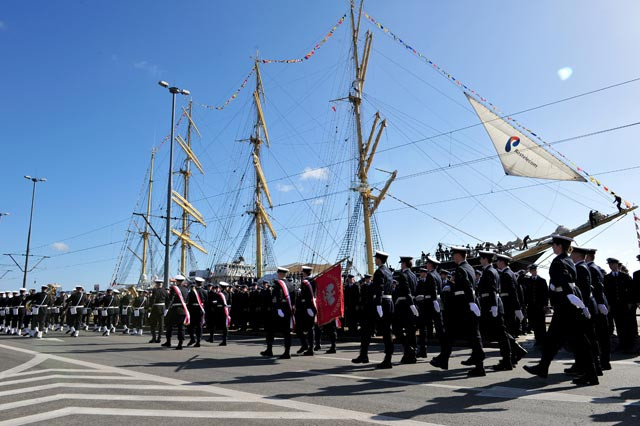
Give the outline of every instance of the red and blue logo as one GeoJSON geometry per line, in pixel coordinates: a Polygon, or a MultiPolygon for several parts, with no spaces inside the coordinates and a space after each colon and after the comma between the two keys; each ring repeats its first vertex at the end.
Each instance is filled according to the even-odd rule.
{"type": "Polygon", "coordinates": [[[516,147],[518,146],[520,142],[520,138],[516,136],[511,136],[508,140],[506,144],[505,149],[506,152],[510,152],[512,148],[512,147],[516,147]]]}

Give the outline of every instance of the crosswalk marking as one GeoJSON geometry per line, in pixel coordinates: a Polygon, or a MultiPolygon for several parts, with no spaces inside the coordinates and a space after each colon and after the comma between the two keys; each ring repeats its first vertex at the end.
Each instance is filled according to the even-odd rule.
{"type": "MultiPolygon", "coordinates": [[[[39,380],[62,380],[66,378],[96,379],[113,381],[122,380],[122,384],[83,383],[65,382],[33,386],[0,392],[0,397],[61,388],[66,390],[75,388],[96,389],[120,389],[130,391],[151,389],[160,390],[174,394],[178,391],[197,391],[202,395],[210,394],[211,403],[239,402],[278,407],[283,410],[262,411],[192,410],[141,409],[69,406],[59,409],[12,419],[0,421],[0,426],[19,425],[65,417],[82,415],[148,417],[184,418],[288,420],[353,420],[373,424],[416,425],[439,426],[430,423],[411,420],[307,403],[302,401],[276,398],[209,385],[196,384],[182,380],[148,374],[127,369],[112,367],[51,354],[43,354],[27,349],[0,344],[0,348],[35,356],[38,362],[32,360],[28,367],[19,366],[3,374],[0,378],[13,378],[18,372],[27,370],[46,360],[61,362],[88,369],[94,376],[54,374],[46,376],[9,380],[12,384],[23,383],[33,383],[39,380]],[[153,385],[140,385],[126,382],[136,381],[158,383],[153,385]]],[[[46,401],[65,400],[93,400],[97,399],[112,400],[112,394],[85,395],[81,398],[74,398],[70,392],[46,396],[46,401]]],[[[23,402],[13,402],[0,405],[0,411],[25,404],[37,406],[39,398],[34,398],[23,402]]],[[[136,399],[129,395],[121,395],[119,400],[142,401],[162,401],[162,397],[138,395],[141,399],[136,399]]],[[[169,401],[176,401],[175,397],[169,395],[169,401]]],[[[193,402],[195,398],[183,399],[193,402]]],[[[197,401],[203,400],[199,394],[197,401]]]]}

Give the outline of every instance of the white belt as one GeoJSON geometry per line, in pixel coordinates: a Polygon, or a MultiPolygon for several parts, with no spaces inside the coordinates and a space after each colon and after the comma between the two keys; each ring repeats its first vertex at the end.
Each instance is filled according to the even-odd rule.
{"type": "Polygon", "coordinates": [[[396,302],[403,301],[407,299],[406,297],[398,297],[396,300],[396,302]]]}
{"type": "Polygon", "coordinates": [[[500,293],[500,297],[504,297],[509,296],[509,293],[500,293]]]}
{"type": "Polygon", "coordinates": [[[563,291],[562,287],[555,287],[554,291],[557,292],[562,293],[560,292],[564,292],[563,291]]]}
{"type": "Polygon", "coordinates": [[[49,305],[47,305],[36,305],[36,307],[45,307],[49,305]]]}
{"type": "Polygon", "coordinates": [[[77,305],[77,306],[75,305],[70,307],[77,308],[82,308],[85,306],[83,305],[77,305]]]}
{"type": "Polygon", "coordinates": [[[455,291],[454,294],[456,296],[463,295],[466,293],[463,291],[455,291]]]}
{"type": "MultiPolygon", "coordinates": [[[[415,298],[416,301],[422,301],[424,300],[426,296],[422,295],[417,295],[415,298]]],[[[428,296],[429,298],[431,297],[429,296],[428,296]]]]}
{"type": "Polygon", "coordinates": [[[430,295],[425,295],[424,298],[427,299],[432,299],[432,296],[430,295]]]}
{"type": "Polygon", "coordinates": [[[490,295],[490,293],[484,293],[480,294],[480,297],[489,297],[490,295]]]}
{"type": "Polygon", "coordinates": [[[576,286],[575,283],[568,283],[568,284],[572,290],[575,289],[576,286]]]}
{"type": "Polygon", "coordinates": [[[162,303],[154,303],[153,306],[163,306],[166,304],[162,303]]]}
{"type": "Polygon", "coordinates": [[[382,295],[382,298],[385,299],[392,299],[392,296],[390,295],[382,295]]]}

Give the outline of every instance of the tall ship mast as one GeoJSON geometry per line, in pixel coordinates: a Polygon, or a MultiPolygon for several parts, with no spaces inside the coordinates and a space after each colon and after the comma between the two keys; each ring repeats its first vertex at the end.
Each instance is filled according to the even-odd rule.
{"type": "Polygon", "coordinates": [[[181,231],[173,229],[170,231],[179,238],[180,246],[180,264],[179,273],[187,277],[189,268],[187,262],[191,247],[193,247],[205,254],[209,252],[200,244],[191,238],[190,225],[195,221],[206,227],[206,223],[202,214],[189,201],[189,181],[192,174],[191,164],[193,164],[204,176],[204,170],[200,161],[192,149],[192,136],[194,132],[199,136],[201,136],[199,131],[192,118],[192,112],[193,102],[191,99],[187,109],[183,109],[183,113],[188,121],[186,133],[186,139],[179,135],[175,139],[184,152],[185,156],[183,165],[179,171],[183,178],[183,190],[182,194],[174,190],[172,194],[172,201],[182,208],[181,225],[181,231]]]}

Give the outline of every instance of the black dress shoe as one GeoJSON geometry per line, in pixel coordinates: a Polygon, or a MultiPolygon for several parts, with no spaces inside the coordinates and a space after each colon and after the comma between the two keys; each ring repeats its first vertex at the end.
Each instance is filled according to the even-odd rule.
{"type": "Polygon", "coordinates": [[[526,365],[522,367],[524,370],[533,375],[546,379],[548,376],[548,371],[543,369],[543,368],[538,365],[528,366],[530,365],[526,365]]]}
{"type": "Polygon", "coordinates": [[[155,338],[151,338],[153,339],[150,339],[148,343],[156,343],[156,339],[155,338]]]}
{"type": "Polygon", "coordinates": [[[311,349],[309,349],[302,354],[304,356],[312,356],[314,355],[314,351],[311,349]]]}
{"type": "Polygon", "coordinates": [[[486,376],[486,373],[484,367],[478,366],[468,371],[467,374],[468,377],[481,377],[486,376]]]}
{"type": "Polygon", "coordinates": [[[564,368],[564,373],[569,375],[578,376],[584,374],[584,371],[580,370],[575,364],[570,367],[565,369],[564,368]]]}
{"type": "Polygon", "coordinates": [[[219,345],[220,346],[227,346],[227,342],[226,341],[222,341],[219,345]]]}
{"type": "Polygon", "coordinates": [[[367,356],[363,356],[361,355],[351,361],[352,363],[356,364],[360,363],[364,364],[369,363],[369,360],[367,356]]]}
{"type": "Polygon", "coordinates": [[[419,358],[425,358],[427,357],[427,353],[425,349],[424,351],[419,351],[416,353],[416,357],[419,358]]]}
{"type": "Polygon", "coordinates": [[[287,352],[283,353],[283,354],[279,356],[279,359],[290,359],[291,357],[289,353],[287,352]]]}
{"type": "Polygon", "coordinates": [[[494,371],[509,371],[513,370],[513,365],[504,363],[505,362],[499,362],[499,363],[491,367],[494,371]]]}
{"type": "Polygon", "coordinates": [[[272,350],[266,350],[261,352],[260,351],[260,355],[266,357],[273,357],[273,353],[272,350]]]}
{"type": "Polygon", "coordinates": [[[211,338],[205,340],[206,342],[213,343],[214,341],[214,340],[211,336],[211,338]]]}
{"type": "Polygon", "coordinates": [[[158,337],[155,342],[158,343],[162,342],[160,341],[162,340],[158,337]]]}
{"type": "Polygon", "coordinates": [[[611,364],[608,362],[606,363],[601,363],[601,369],[607,371],[607,370],[611,370],[612,368],[611,364]]]}
{"type": "Polygon", "coordinates": [[[391,369],[392,367],[392,366],[391,362],[387,361],[383,361],[375,366],[376,369],[391,369]]]}
{"type": "Polygon", "coordinates": [[[473,358],[469,358],[466,360],[461,361],[461,364],[465,366],[472,366],[476,364],[476,362],[473,358]]]}
{"type": "Polygon", "coordinates": [[[171,343],[168,341],[166,342],[160,346],[164,347],[171,347],[171,343]]]}
{"type": "Polygon", "coordinates": [[[436,357],[432,359],[431,358],[430,364],[435,367],[440,368],[444,370],[448,370],[448,362],[445,362],[440,359],[441,358],[436,357]]]}
{"type": "Polygon", "coordinates": [[[415,364],[417,363],[417,359],[412,357],[407,357],[403,356],[400,362],[402,364],[415,364]]]}
{"type": "Polygon", "coordinates": [[[333,347],[329,349],[324,353],[327,354],[334,354],[336,353],[336,349],[333,347]]]}
{"type": "Polygon", "coordinates": [[[301,354],[309,349],[307,348],[309,347],[303,347],[299,348],[296,352],[296,354],[301,354]]]}
{"type": "Polygon", "coordinates": [[[182,350],[183,348],[181,344],[180,344],[174,349],[177,350],[182,350]]]}
{"type": "Polygon", "coordinates": [[[194,344],[194,348],[198,347],[202,347],[201,346],[199,341],[194,344]]]}
{"type": "Polygon", "coordinates": [[[317,351],[321,350],[321,345],[317,344],[319,345],[315,345],[313,349],[315,350],[313,351],[317,351]]]}
{"type": "Polygon", "coordinates": [[[195,339],[190,339],[188,343],[187,342],[187,346],[191,346],[192,345],[196,342],[195,339]]]}
{"type": "Polygon", "coordinates": [[[577,385],[582,386],[587,386],[598,385],[599,383],[597,376],[593,376],[585,374],[575,378],[572,382],[577,385]]]}

